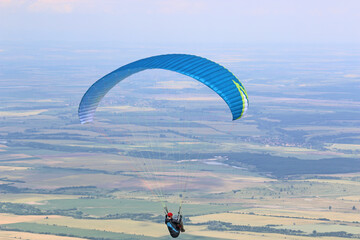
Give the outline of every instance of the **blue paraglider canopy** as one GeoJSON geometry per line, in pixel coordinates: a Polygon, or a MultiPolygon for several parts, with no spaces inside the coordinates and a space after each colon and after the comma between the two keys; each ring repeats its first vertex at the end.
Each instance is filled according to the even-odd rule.
{"type": "Polygon", "coordinates": [[[183,54],[166,54],[147,58],[136,61],[123,66],[101,78],[90,87],[82,98],[78,111],[79,118],[81,123],[85,123],[93,121],[93,116],[100,101],[107,93],[111,89],[118,83],[129,76],[138,72],[150,69],[164,69],[180,73],[191,77],[199,81],[207,86],[217,93],[228,105],[233,116],[233,120],[241,118],[248,108],[248,98],[246,90],[240,81],[236,78],[234,74],[222,66],[210,60],[198,56],[183,54]]]}

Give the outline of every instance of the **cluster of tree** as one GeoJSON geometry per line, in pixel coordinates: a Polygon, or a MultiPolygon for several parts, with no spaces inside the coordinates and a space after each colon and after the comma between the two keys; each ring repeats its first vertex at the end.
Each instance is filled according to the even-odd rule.
{"type": "Polygon", "coordinates": [[[24,183],[26,182],[21,180],[15,179],[9,179],[6,177],[2,178],[0,178],[0,181],[4,182],[17,183],[24,183]]]}
{"type": "MultiPolygon", "coordinates": [[[[139,221],[148,221],[160,223],[164,223],[164,215],[155,215],[147,213],[135,213],[109,214],[105,216],[101,217],[94,217],[88,215],[76,208],[66,209],[42,210],[31,205],[6,202],[0,202],[0,213],[10,213],[18,215],[56,215],[67,216],[72,217],[78,219],[129,219],[139,221]]],[[[191,221],[187,218],[185,218],[184,221],[191,221]]]]}
{"type": "Polygon", "coordinates": [[[76,218],[84,218],[85,214],[81,211],[80,212],[77,208],[67,209],[43,210],[42,210],[31,205],[25,204],[14,203],[6,202],[0,202],[0,213],[10,213],[18,215],[57,215],[68,216],[76,218]]]}
{"type": "Polygon", "coordinates": [[[65,187],[53,189],[39,189],[23,188],[19,188],[15,186],[12,185],[14,184],[0,184],[0,192],[3,193],[27,193],[48,194],[64,194],[81,195],[97,197],[106,197],[107,195],[110,191],[107,191],[99,189],[95,186],[79,186],[65,187]]]}
{"type": "Polygon", "coordinates": [[[353,234],[349,233],[348,233],[344,231],[332,232],[324,232],[318,233],[318,232],[314,230],[311,234],[308,234],[304,232],[299,230],[283,229],[274,228],[270,225],[264,226],[254,226],[238,225],[234,225],[231,223],[224,222],[218,221],[210,221],[204,224],[208,225],[208,230],[223,231],[244,231],[253,232],[270,233],[274,233],[288,235],[311,236],[319,236],[317,237],[326,236],[336,237],[349,238],[353,238],[358,237],[353,234]]]}
{"type": "Polygon", "coordinates": [[[46,134],[44,133],[37,133],[37,129],[26,129],[25,132],[11,132],[7,133],[7,139],[9,140],[22,139],[47,139],[66,140],[78,140],[83,141],[88,139],[85,138],[87,137],[80,134],[59,133],[46,134]]]}
{"type": "Polygon", "coordinates": [[[0,184],[0,192],[3,193],[27,193],[31,192],[31,189],[27,188],[20,188],[13,186],[11,185],[13,184],[0,184]]]}
{"type": "Polygon", "coordinates": [[[335,237],[350,238],[359,238],[354,235],[355,234],[348,233],[344,231],[332,232],[322,232],[320,233],[315,230],[308,236],[316,236],[320,237],[327,236],[335,237]]]}
{"type": "Polygon", "coordinates": [[[304,235],[306,234],[302,231],[298,230],[284,229],[279,229],[268,226],[256,226],[238,225],[234,225],[231,223],[224,222],[218,221],[210,221],[206,223],[208,225],[208,229],[210,230],[221,231],[245,231],[252,232],[271,233],[275,233],[289,235],[304,235]]]}
{"type": "Polygon", "coordinates": [[[0,212],[3,213],[12,213],[18,215],[43,215],[43,212],[39,209],[30,205],[26,204],[21,204],[5,202],[0,202],[0,212]]]}
{"type": "Polygon", "coordinates": [[[109,214],[103,217],[97,218],[95,219],[122,219],[124,218],[133,220],[138,221],[149,221],[153,222],[162,223],[164,222],[164,216],[160,215],[155,215],[148,213],[120,213],[122,214],[116,213],[118,214],[109,214]]]}

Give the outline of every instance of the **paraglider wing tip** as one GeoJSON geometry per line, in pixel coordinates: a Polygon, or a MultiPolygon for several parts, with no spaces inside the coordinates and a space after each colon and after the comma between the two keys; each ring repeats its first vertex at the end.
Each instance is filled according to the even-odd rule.
{"type": "Polygon", "coordinates": [[[87,124],[93,122],[93,120],[91,119],[82,120],[80,119],[81,126],[82,125],[87,124]]]}

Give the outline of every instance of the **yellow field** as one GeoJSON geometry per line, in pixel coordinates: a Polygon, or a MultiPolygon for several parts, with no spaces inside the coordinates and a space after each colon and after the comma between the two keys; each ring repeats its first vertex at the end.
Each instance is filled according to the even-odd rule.
{"type": "Polygon", "coordinates": [[[209,192],[213,193],[220,192],[229,192],[236,189],[236,190],[251,187],[259,186],[265,184],[263,183],[270,180],[272,180],[264,177],[251,177],[234,175],[208,174],[208,176],[213,178],[217,180],[213,180],[219,184],[209,186],[208,184],[204,189],[205,189],[209,192]]]}
{"type": "MultiPolygon", "coordinates": [[[[142,235],[154,237],[160,237],[168,235],[168,230],[165,224],[156,223],[150,222],[136,221],[124,219],[106,220],[75,219],[68,217],[58,217],[54,218],[49,216],[49,219],[45,219],[37,220],[36,223],[45,224],[55,224],[61,226],[66,226],[76,228],[89,229],[93,229],[103,231],[108,231],[121,233],[142,235]]],[[[190,232],[194,231],[198,231],[202,228],[198,226],[189,226],[185,229],[190,232]]]]}
{"type": "Polygon", "coordinates": [[[33,157],[31,155],[23,154],[2,154],[4,155],[0,155],[0,160],[9,159],[14,160],[12,159],[25,158],[29,158],[33,157]]]}
{"type": "Polygon", "coordinates": [[[39,110],[26,111],[20,112],[3,111],[0,111],[0,117],[24,117],[36,115],[40,114],[49,110],[44,109],[41,109],[39,110]]]}
{"type": "Polygon", "coordinates": [[[359,202],[360,200],[360,195],[355,195],[353,196],[348,196],[340,197],[337,199],[342,199],[352,201],[359,202]]]}
{"type": "MultiPolygon", "coordinates": [[[[265,210],[268,215],[273,215],[270,213],[277,213],[277,211],[288,212],[292,214],[291,216],[302,217],[299,213],[307,214],[308,212],[312,218],[321,218],[325,216],[323,215],[328,213],[349,214],[360,214],[360,210],[351,210],[354,205],[359,206],[350,201],[345,201],[341,199],[331,198],[326,198],[315,197],[311,198],[275,198],[253,199],[239,199],[244,205],[249,207],[246,212],[256,212],[260,210],[265,210]],[[328,208],[330,206],[332,206],[332,210],[330,212],[328,208]],[[312,213],[317,213],[315,214],[310,214],[312,213]],[[318,216],[315,215],[319,214],[318,216]]],[[[304,217],[308,217],[305,214],[304,217]]],[[[355,219],[350,221],[356,221],[355,219]]]]}
{"type": "MultiPolygon", "coordinates": [[[[0,225],[3,224],[7,224],[25,222],[32,222],[40,220],[45,218],[44,216],[36,215],[25,215],[27,216],[21,215],[16,215],[10,214],[0,213],[0,225]]],[[[58,216],[50,216],[54,219],[60,217],[58,216]]]]}
{"type": "Polygon", "coordinates": [[[38,234],[22,232],[8,231],[0,231],[0,240],[20,239],[29,240],[84,240],[84,238],[80,238],[70,237],[59,236],[43,234],[38,234]]]}
{"type": "Polygon", "coordinates": [[[321,211],[315,211],[311,210],[307,211],[300,210],[276,209],[270,209],[255,208],[251,209],[235,211],[236,212],[243,212],[247,213],[252,212],[257,214],[266,215],[276,216],[299,217],[311,218],[315,219],[322,218],[326,218],[333,221],[344,221],[348,222],[359,221],[360,223],[360,216],[358,212],[350,213],[352,212],[346,212],[321,211]]]}
{"type": "Polygon", "coordinates": [[[27,167],[18,167],[4,166],[0,166],[0,171],[10,171],[23,170],[27,170],[31,168],[27,167]]]}
{"type": "Polygon", "coordinates": [[[297,219],[292,219],[276,217],[266,216],[251,215],[247,214],[233,213],[221,213],[219,214],[212,214],[193,217],[190,218],[192,222],[197,223],[201,223],[209,221],[218,221],[227,222],[231,223],[235,225],[240,225],[261,226],[265,226],[269,224],[278,225],[290,225],[297,224],[295,225],[312,224],[318,223],[322,222],[317,220],[297,219]]]}

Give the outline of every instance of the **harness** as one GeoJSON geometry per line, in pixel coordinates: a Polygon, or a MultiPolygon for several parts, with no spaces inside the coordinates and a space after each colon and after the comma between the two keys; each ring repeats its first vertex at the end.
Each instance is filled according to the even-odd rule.
{"type": "Polygon", "coordinates": [[[179,231],[175,228],[173,226],[169,221],[167,224],[167,226],[173,230],[174,232],[178,233],[179,231]]]}

